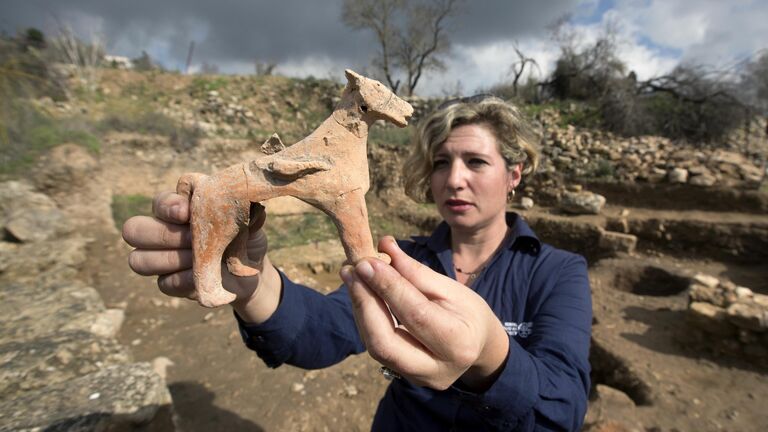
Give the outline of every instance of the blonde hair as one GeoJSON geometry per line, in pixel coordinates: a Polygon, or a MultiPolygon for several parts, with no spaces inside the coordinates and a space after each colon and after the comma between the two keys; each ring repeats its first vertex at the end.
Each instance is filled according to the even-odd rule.
{"type": "Polygon", "coordinates": [[[484,97],[476,102],[472,98],[448,101],[425,118],[421,120],[414,135],[411,153],[403,165],[403,175],[406,194],[417,202],[434,202],[430,189],[430,178],[432,171],[434,156],[451,133],[453,129],[463,125],[474,124],[487,125],[496,139],[501,154],[509,170],[522,163],[522,174],[529,177],[538,167],[539,156],[534,144],[538,139],[529,124],[515,106],[495,97],[484,97]]]}

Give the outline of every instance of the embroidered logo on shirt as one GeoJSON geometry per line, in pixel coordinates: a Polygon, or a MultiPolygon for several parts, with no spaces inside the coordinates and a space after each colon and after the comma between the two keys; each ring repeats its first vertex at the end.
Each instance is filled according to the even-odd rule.
{"type": "Polygon", "coordinates": [[[504,327],[506,332],[511,336],[519,336],[523,338],[527,338],[531,334],[533,327],[533,322],[523,322],[519,323],[509,322],[504,322],[504,327]]]}

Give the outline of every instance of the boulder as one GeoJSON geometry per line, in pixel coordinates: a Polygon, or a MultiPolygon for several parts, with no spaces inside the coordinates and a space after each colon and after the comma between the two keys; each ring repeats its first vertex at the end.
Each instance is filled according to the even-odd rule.
{"type": "Polygon", "coordinates": [[[68,221],[52,199],[45,195],[36,191],[30,184],[14,181],[0,183],[0,227],[11,240],[21,242],[39,242],[71,231],[68,221]]]}
{"type": "Polygon", "coordinates": [[[687,183],[689,173],[687,169],[676,167],[678,168],[674,168],[668,172],[668,178],[670,183],[687,183]]]}
{"type": "Polygon", "coordinates": [[[638,238],[634,235],[611,231],[602,230],[600,234],[599,242],[599,246],[602,250],[612,254],[619,253],[623,253],[630,254],[634,253],[637,243],[638,238]]]}
{"type": "Polygon", "coordinates": [[[727,312],[728,320],[738,327],[744,329],[760,332],[765,331],[768,327],[768,312],[754,303],[745,303],[737,302],[728,307],[727,312]]]}
{"type": "Polygon", "coordinates": [[[86,186],[93,179],[95,171],[99,169],[96,159],[82,146],[71,143],[66,143],[53,148],[46,154],[42,156],[37,164],[33,174],[35,185],[39,190],[49,193],[71,193],[76,189],[86,186]]]}
{"type": "Polygon", "coordinates": [[[522,197],[520,201],[518,207],[524,210],[528,210],[534,207],[534,200],[528,197],[522,197]]]}
{"type": "Polygon", "coordinates": [[[146,363],[107,366],[103,370],[75,379],[50,385],[44,388],[23,393],[13,398],[0,402],[0,411],[3,415],[3,430],[92,431],[133,430],[151,423],[154,430],[174,430],[170,394],[162,378],[146,363]]]}
{"type": "Polygon", "coordinates": [[[601,195],[587,191],[575,192],[565,191],[562,196],[560,203],[560,209],[567,213],[578,214],[599,214],[606,202],[606,198],[601,195]]]}
{"type": "Polygon", "coordinates": [[[43,389],[48,386],[96,372],[105,366],[130,362],[130,354],[113,339],[97,337],[87,332],[75,330],[61,332],[24,341],[0,341],[0,358],[4,359],[0,371],[0,401],[19,397],[21,392],[43,389]]]}

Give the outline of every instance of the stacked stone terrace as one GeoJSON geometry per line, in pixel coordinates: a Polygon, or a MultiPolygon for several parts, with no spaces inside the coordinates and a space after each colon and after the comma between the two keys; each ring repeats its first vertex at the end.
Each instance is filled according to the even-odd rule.
{"type": "Polygon", "coordinates": [[[689,293],[690,302],[687,315],[689,323],[701,332],[698,337],[717,355],[744,356],[764,365],[768,365],[768,295],[758,294],[745,287],[738,286],[729,281],[720,280],[712,276],[699,274],[694,277],[689,293]]]}

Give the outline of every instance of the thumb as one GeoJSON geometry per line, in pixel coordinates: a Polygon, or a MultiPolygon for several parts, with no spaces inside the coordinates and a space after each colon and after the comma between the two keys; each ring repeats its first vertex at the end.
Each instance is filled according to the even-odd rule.
{"type": "Polygon", "coordinates": [[[385,236],[379,242],[379,251],[388,254],[392,259],[391,266],[395,268],[402,277],[406,279],[426,296],[432,298],[445,295],[445,288],[452,283],[457,283],[452,279],[438,273],[407,255],[399,246],[393,237],[389,236],[385,236]]]}

